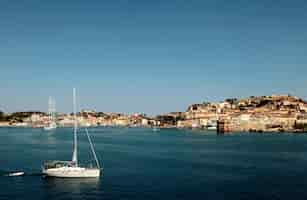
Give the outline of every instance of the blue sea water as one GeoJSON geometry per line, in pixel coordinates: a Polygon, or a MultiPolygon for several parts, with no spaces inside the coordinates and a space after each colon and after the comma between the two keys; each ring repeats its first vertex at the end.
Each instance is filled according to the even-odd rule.
{"type": "MultiPolygon", "coordinates": [[[[40,129],[20,128],[0,128],[0,168],[2,176],[0,176],[0,199],[125,199],[168,199],[225,199],[229,200],[248,199],[307,199],[307,134],[257,134],[241,133],[226,135],[217,135],[213,132],[167,129],[154,132],[150,129],[134,128],[93,128],[89,129],[97,152],[104,168],[103,175],[100,179],[73,179],[45,178],[40,175],[40,168],[43,161],[56,159],[63,160],[70,160],[72,155],[72,128],[62,128],[52,132],[46,132],[40,129]],[[4,176],[7,171],[22,170],[27,173],[22,177],[10,177],[4,176]]],[[[85,133],[81,131],[79,135],[79,160],[85,163],[92,159],[88,142],[85,133]]]]}

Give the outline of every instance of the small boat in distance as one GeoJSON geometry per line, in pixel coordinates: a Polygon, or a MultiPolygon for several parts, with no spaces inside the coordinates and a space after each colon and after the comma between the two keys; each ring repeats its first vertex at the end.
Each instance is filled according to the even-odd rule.
{"type": "Polygon", "coordinates": [[[43,164],[42,169],[42,173],[47,176],[53,177],[70,178],[90,178],[99,177],[101,169],[90,137],[87,128],[85,128],[86,133],[88,138],[93,155],[96,162],[96,167],[83,167],[79,166],[78,159],[77,138],[77,128],[76,107],[76,92],[74,87],[73,91],[74,123],[74,134],[73,151],[72,160],[70,161],[48,161],[43,164]]]}
{"type": "Polygon", "coordinates": [[[7,175],[7,176],[12,177],[19,176],[23,176],[24,174],[25,173],[21,171],[19,172],[12,172],[7,175]]]}
{"type": "Polygon", "coordinates": [[[49,125],[45,127],[44,128],[45,131],[50,131],[56,129],[57,127],[56,123],[52,122],[50,123],[49,124],[49,125]]]}
{"type": "Polygon", "coordinates": [[[217,130],[217,126],[207,126],[207,130],[217,131],[215,130],[217,130]]]}
{"type": "Polygon", "coordinates": [[[153,126],[152,129],[153,132],[157,132],[160,131],[160,128],[156,126],[153,126]]]}
{"type": "Polygon", "coordinates": [[[46,126],[45,125],[44,130],[48,131],[53,130],[57,128],[55,113],[56,112],[55,105],[55,101],[51,98],[53,97],[49,97],[48,106],[48,115],[49,119],[48,126],[46,126]]]}

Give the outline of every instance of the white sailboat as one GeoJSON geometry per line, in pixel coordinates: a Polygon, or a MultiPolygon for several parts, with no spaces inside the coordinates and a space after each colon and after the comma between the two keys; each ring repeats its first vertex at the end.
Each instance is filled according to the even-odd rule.
{"type": "Polygon", "coordinates": [[[56,113],[55,105],[55,101],[50,97],[49,96],[48,107],[48,113],[49,119],[48,126],[46,126],[45,125],[44,130],[48,131],[53,130],[57,128],[57,126],[55,118],[55,111],[56,113]]]}
{"type": "Polygon", "coordinates": [[[47,161],[43,166],[42,172],[47,176],[55,177],[68,178],[84,178],[99,177],[101,169],[91,140],[87,129],[85,129],[90,145],[94,158],[96,162],[96,167],[83,167],[79,166],[78,160],[77,139],[77,129],[76,108],[76,92],[74,88],[73,90],[73,94],[74,114],[74,145],[72,159],[71,161],[47,161]]]}

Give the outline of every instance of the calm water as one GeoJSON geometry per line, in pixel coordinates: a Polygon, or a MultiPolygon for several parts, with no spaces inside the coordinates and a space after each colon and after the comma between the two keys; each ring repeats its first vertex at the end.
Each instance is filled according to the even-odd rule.
{"type": "MultiPolygon", "coordinates": [[[[66,160],[71,159],[72,147],[72,129],[58,129],[54,132],[48,133],[38,129],[6,128],[0,128],[0,170],[4,173],[11,170],[24,170],[28,175],[21,177],[12,177],[0,176],[0,199],[125,199],[229,199],[307,199],[307,135],[283,134],[279,135],[239,134],[223,136],[218,136],[209,132],[174,130],[162,130],[158,132],[153,132],[149,129],[107,128],[95,128],[90,130],[99,157],[103,160],[104,174],[101,179],[46,179],[39,175],[41,163],[45,160],[59,159],[66,160]]],[[[86,163],[91,159],[88,145],[85,134],[81,132],[79,140],[80,154],[80,160],[86,163]]]]}

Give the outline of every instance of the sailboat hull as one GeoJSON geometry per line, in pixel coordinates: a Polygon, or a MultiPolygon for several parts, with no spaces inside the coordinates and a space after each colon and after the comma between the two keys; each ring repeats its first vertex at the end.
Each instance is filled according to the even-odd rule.
{"type": "Polygon", "coordinates": [[[47,131],[55,130],[57,128],[55,127],[44,127],[44,130],[47,131]]]}
{"type": "Polygon", "coordinates": [[[92,178],[99,177],[100,175],[100,169],[96,168],[90,168],[72,167],[59,167],[61,168],[43,169],[43,174],[46,174],[44,175],[52,177],[69,178],[92,178]]]}
{"type": "Polygon", "coordinates": [[[55,130],[57,127],[56,123],[50,123],[48,126],[44,127],[45,132],[46,131],[55,130]]]}

